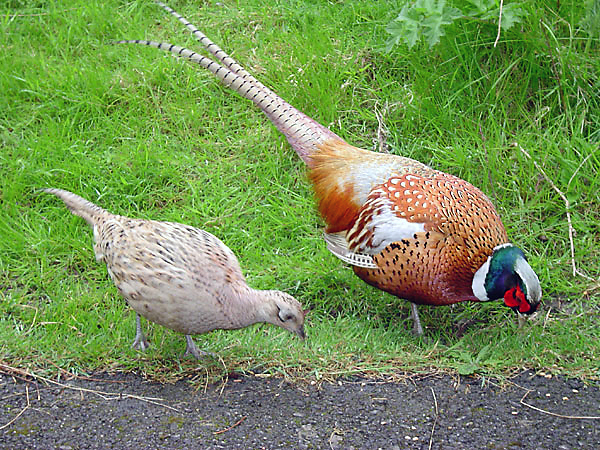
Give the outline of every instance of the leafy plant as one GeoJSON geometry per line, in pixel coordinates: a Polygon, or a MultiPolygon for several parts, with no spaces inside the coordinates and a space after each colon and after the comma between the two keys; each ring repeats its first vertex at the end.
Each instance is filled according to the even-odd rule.
{"type": "Polygon", "coordinates": [[[457,368],[459,374],[464,376],[471,375],[481,370],[484,363],[487,363],[492,365],[498,363],[498,361],[492,358],[491,344],[487,344],[479,350],[475,356],[470,352],[463,349],[457,349],[456,356],[463,361],[457,368]]]}
{"type": "MultiPolygon", "coordinates": [[[[445,33],[445,28],[459,19],[469,19],[484,22],[496,20],[500,17],[500,0],[456,0],[448,4],[446,0],[417,0],[412,4],[408,4],[403,7],[396,19],[389,23],[386,30],[391,36],[388,40],[386,46],[389,52],[398,43],[405,42],[411,49],[419,40],[424,40],[430,48],[437,44],[445,33]]],[[[520,22],[525,15],[522,2],[514,2],[502,4],[501,26],[502,30],[507,30],[520,22]]]]}

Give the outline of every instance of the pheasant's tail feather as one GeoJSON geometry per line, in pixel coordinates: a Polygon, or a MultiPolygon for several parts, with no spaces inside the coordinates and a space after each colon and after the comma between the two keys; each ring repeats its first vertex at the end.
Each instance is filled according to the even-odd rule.
{"type": "Polygon", "coordinates": [[[197,63],[210,71],[225,85],[231,88],[244,97],[250,100],[262,110],[272,122],[286,137],[289,143],[303,160],[309,165],[311,164],[311,154],[317,150],[317,145],[330,140],[344,142],[337,135],[286,102],[276,94],[257,80],[232,58],[187,20],[165,4],[157,2],[164,9],[175,17],[188,28],[211,55],[217,59],[220,63],[196,53],[188,49],[170,44],[143,40],[121,40],[114,43],[130,43],[146,45],[169,52],[197,63]]]}
{"type": "Polygon", "coordinates": [[[297,119],[308,122],[307,126],[314,128],[323,134],[326,139],[342,140],[337,135],[292,106],[266,86],[259,81],[209,38],[185,18],[164,3],[157,1],[156,3],[168,12],[189,29],[206,50],[220,62],[223,66],[253,85],[265,95],[269,97],[272,101],[278,104],[282,107],[280,113],[287,112],[292,115],[295,115],[297,119]]]}
{"type": "Polygon", "coordinates": [[[328,250],[341,260],[353,266],[371,269],[375,269],[379,267],[374,262],[372,256],[367,254],[354,252],[348,248],[348,244],[344,236],[340,233],[324,233],[324,238],[327,244],[328,250]]]}
{"type": "Polygon", "coordinates": [[[186,19],[167,5],[158,1],[156,3],[173,16],[191,31],[192,33],[208,52],[212,55],[226,67],[234,73],[242,77],[264,91],[278,98],[275,94],[257,80],[232,58],[218,46],[186,19]]]}
{"type": "Polygon", "coordinates": [[[89,225],[93,227],[97,221],[98,217],[111,214],[102,208],[94,204],[75,194],[65,190],[52,188],[48,188],[43,191],[55,195],[61,199],[73,214],[77,215],[83,218],[89,225]]]}

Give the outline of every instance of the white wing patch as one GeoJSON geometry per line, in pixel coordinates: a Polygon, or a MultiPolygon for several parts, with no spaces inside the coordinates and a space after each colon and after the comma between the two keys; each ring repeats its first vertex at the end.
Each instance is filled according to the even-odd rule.
{"type": "Polygon", "coordinates": [[[391,243],[400,241],[404,239],[413,239],[416,232],[425,232],[425,223],[412,222],[398,216],[398,207],[390,201],[385,193],[375,189],[361,211],[358,219],[352,229],[347,233],[351,238],[350,246],[358,251],[372,255],[378,254],[391,243]]]}
{"type": "Polygon", "coordinates": [[[93,225],[94,248],[94,249],[96,260],[96,261],[100,262],[104,261],[104,254],[102,253],[99,236],[98,225],[96,224],[93,225]]]}
{"type": "Polygon", "coordinates": [[[327,244],[328,250],[341,260],[353,266],[374,269],[379,267],[374,262],[372,256],[367,254],[354,252],[348,248],[348,243],[342,233],[324,233],[324,238],[327,244]]]}
{"type": "MultiPolygon", "coordinates": [[[[369,254],[378,254],[386,247],[392,243],[405,239],[413,239],[415,233],[425,232],[425,223],[410,222],[403,218],[397,216],[392,210],[393,207],[387,198],[379,200],[384,204],[378,210],[379,214],[372,217],[371,221],[366,224],[366,228],[372,232],[372,241],[371,248],[367,249],[369,254]]],[[[360,246],[358,250],[363,250],[360,246]]]]}

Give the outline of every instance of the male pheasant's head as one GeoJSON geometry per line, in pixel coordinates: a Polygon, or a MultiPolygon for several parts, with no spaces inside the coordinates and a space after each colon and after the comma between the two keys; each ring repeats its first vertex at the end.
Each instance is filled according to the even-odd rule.
{"type": "Polygon", "coordinates": [[[504,298],[504,304],[512,309],[520,315],[532,315],[537,309],[541,300],[541,287],[537,276],[528,263],[522,251],[511,244],[502,244],[493,249],[493,253],[481,267],[476,271],[472,284],[472,290],[476,297],[482,301],[495,300],[504,298]]]}

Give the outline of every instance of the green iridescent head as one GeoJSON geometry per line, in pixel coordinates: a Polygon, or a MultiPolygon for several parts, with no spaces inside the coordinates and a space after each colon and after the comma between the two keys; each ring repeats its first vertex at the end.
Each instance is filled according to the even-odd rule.
{"type": "Polygon", "coordinates": [[[473,293],[481,301],[497,300],[503,298],[505,305],[512,308],[516,313],[530,315],[536,311],[541,301],[541,287],[537,276],[528,263],[522,251],[518,248],[509,243],[495,247],[491,256],[475,273],[472,285],[473,293]]]}

